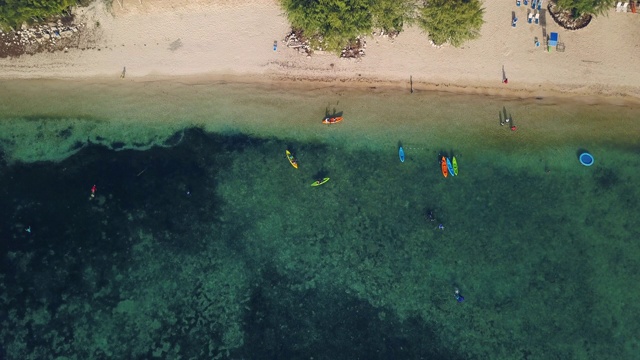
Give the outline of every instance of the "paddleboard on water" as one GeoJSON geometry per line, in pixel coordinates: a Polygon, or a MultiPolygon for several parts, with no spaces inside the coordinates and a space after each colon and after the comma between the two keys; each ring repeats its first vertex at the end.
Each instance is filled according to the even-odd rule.
{"type": "Polygon", "coordinates": [[[405,160],[405,156],[404,151],[402,146],[400,146],[399,149],[399,157],[401,162],[404,162],[405,160]]]}
{"type": "Polygon", "coordinates": [[[455,156],[453,156],[452,163],[454,176],[457,176],[458,174],[458,168],[457,161],[455,156]]]}
{"type": "Polygon", "coordinates": [[[447,156],[446,160],[446,164],[448,169],[448,171],[452,176],[455,176],[454,170],[451,162],[449,158],[447,156]]]}
{"type": "Polygon", "coordinates": [[[448,168],[446,160],[447,159],[443,156],[441,159],[441,170],[444,177],[447,178],[448,176],[448,168]]]}
{"type": "Polygon", "coordinates": [[[312,187],[319,186],[324,184],[330,180],[331,179],[327,177],[320,180],[318,180],[311,184],[312,187]]]}
{"type": "Polygon", "coordinates": [[[286,155],[290,163],[293,167],[297,169],[298,168],[298,164],[296,159],[294,157],[289,150],[286,150],[286,155]]]}

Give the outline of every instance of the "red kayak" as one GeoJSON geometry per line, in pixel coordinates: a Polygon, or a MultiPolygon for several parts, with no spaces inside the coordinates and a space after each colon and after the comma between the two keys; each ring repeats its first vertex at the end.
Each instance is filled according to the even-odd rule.
{"type": "Polygon", "coordinates": [[[341,122],[343,119],[342,115],[338,117],[327,117],[321,122],[324,124],[335,124],[341,122]]]}
{"type": "Polygon", "coordinates": [[[447,164],[446,159],[446,157],[442,156],[441,161],[441,168],[443,176],[446,178],[448,177],[448,173],[449,173],[447,164]]]}

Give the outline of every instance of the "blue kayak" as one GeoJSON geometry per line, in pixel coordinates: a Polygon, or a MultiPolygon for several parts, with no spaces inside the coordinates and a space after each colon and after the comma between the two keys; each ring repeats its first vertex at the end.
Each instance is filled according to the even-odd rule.
{"type": "Polygon", "coordinates": [[[405,160],[405,156],[404,151],[402,146],[400,146],[399,149],[399,157],[401,162],[404,162],[405,160]]]}
{"type": "Polygon", "coordinates": [[[447,156],[446,161],[447,166],[449,173],[453,176],[455,176],[455,173],[451,162],[449,158],[447,156]]]}

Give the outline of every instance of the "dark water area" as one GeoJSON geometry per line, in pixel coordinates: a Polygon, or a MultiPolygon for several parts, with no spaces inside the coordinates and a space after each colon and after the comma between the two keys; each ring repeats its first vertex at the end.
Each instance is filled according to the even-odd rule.
{"type": "Polygon", "coordinates": [[[0,350],[3,359],[219,358],[274,359],[463,359],[461,355],[443,346],[436,329],[416,315],[401,321],[389,307],[376,307],[330,283],[306,290],[292,290],[290,278],[270,262],[258,263],[250,261],[237,228],[221,219],[222,200],[217,191],[217,174],[230,166],[247,148],[264,146],[275,141],[254,139],[241,135],[226,137],[190,130],[176,147],[154,148],[147,151],[112,151],[103,146],[91,145],[60,163],[42,162],[1,166],[0,248],[3,303],[0,312],[0,321],[4,322],[0,350]],[[145,290],[145,284],[176,281],[171,272],[183,272],[169,258],[207,263],[196,267],[201,270],[223,265],[208,263],[200,258],[224,256],[213,249],[223,247],[241,262],[250,277],[235,285],[230,277],[226,286],[244,288],[243,308],[228,319],[220,320],[226,311],[213,309],[238,300],[232,296],[223,301],[215,298],[226,291],[207,289],[205,272],[190,274],[174,285],[175,297],[163,291],[145,290]],[[154,248],[164,253],[158,258],[142,261],[135,248],[141,241],[141,231],[152,238],[154,248]],[[119,312],[113,311],[141,291],[142,295],[162,297],[151,301],[160,308],[142,305],[119,312]],[[236,326],[243,340],[225,338],[225,329],[236,326]],[[134,321],[131,312],[151,311],[150,318],[134,321]],[[153,271],[131,269],[155,262],[163,264],[153,271]],[[133,272],[144,272],[141,278],[125,278],[133,272]],[[99,334],[110,340],[100,346],[99,334]],[[91,199],[91,189],[94,184],[97,190],[91,199]]]}

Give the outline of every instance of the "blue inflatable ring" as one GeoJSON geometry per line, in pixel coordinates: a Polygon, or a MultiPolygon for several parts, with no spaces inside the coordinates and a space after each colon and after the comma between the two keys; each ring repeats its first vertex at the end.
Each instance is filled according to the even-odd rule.
{"type": "Polygon", "coordinates": [[[590,153],[586,152],[585,152],[581,154],[580,153],[579,159],[580,163],[585,166],[592,166],[594,162],[594,158],[593,157],[590,153]]]}

